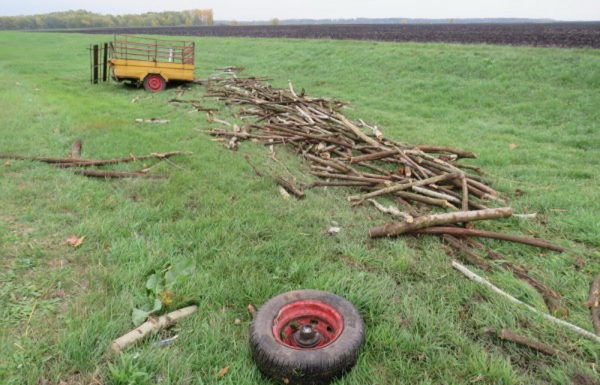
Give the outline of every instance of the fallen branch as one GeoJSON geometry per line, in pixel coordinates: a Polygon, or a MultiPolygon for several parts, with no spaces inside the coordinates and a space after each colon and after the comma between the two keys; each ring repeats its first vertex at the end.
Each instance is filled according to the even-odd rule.
{"type": "Polygon", "coordinates": [[[456,227],[431,227],[427,228],[410,230],[410,234],[414,235],[429,234],[435,235],[446,234],[456,236],[469,236],[490,238],[525,244],[560,252],[565,251],[569,251],[570,249],[562,246],[556,245],[542,239],[525,237],[482,230],[460,228],[456,227]]]}
{"type": "Polygon", "coordinates": [[[121,353],[127,347],[140,341],[150,334],[155,333],[174,324],[179,320],[189,316],[197,310],[197,306],[189,306],[161,316],[157,318],[151,318],[140,326],[126,334],[113,341],[111,345],[112,351],[117,354],[121,353]]]}
{"type": "Polygon", "coordinates": [[[579,327],[545,313],[538,310],[529,305],[526,304],[513,297],[509,294],[503,291],[485,279],[472,272],[456,261],[452,261],[452,267],[459,271],[472,280],[486,286],[510,300],[510,301],[525,307],[531,311],[539,315],[553,323],[564,326],[584,337],[599,344],[600,344],[600,337],[593,334],[579,327]]]}
{"type": "Polygon", "coordinates": [[[170,176],[170,174],[150,174],[138,172],[122,172],[116,171],[94,170],[70,170],[75,174],[82,175],[90,177],[107,178],[139,178],[162,179],[168,179],[170,176]]]}
{"type": "Polygon", "coordinates": [[[305,193],[296,187],[291,183],[280,177],[275,177],[261,171],[251,162],[249,157],[247,154],[243,156],[246,161],[253,169],[257,176],[264,177],[270,177],[274,179],[278,185],[285,189],[283,191],[290,193],[295,196],[299,199],[305,199],[305,193]]]}
{"type": "Polygon", "coordinates": [[[306,197],[305,193],[296,187],[286,180],[280,177],[273,177],[276,182],[288,192],[295,196],[298,199],[303,199],[306,197]]]}
{"type": "Polygon", "coordinates": [[[37,161],[52,164],[58,167],[78,167],[99,166],[118,163],[132,162],[143,159],[154,158],[162,159],[177,155],[184,155],[192,154],[189,152],[183,152],[175,151],[177,152],[157,153],[153,153],[149,155],[135,156],[133,155],[126,157],[104,160],[90,160],[67,158],[35,157],[37,156],[25,156],[13,154],[0,154],[0,158],[5,159],[28,160],[37,161]]]}
{"type": "Polygon", "coordinates": [[[456,178],[460,176],[458,173],[453,173],[447,174],[440,175],[423,180],[407,183],[398,184],[375,191],[359,196],[352,196],[348,197],[348,201],[358,204],[362,203],[364,200],[375,197],[380,195],[389,194],[408,189],[421,186],[433,184],[439,182],[456,178]]]}
{"type": "Polygon", "coordinates": [[[463,253],[466,259],[472,264],[478,267],[483,270],[489,270],[493,267],[491,265],[469,247],[461,242],[453,236],[449,235],[443,235],[443,239],[449,244],[456,249],[463,253]]]}
{"type": "Polygon", "coordinates": [[[476,158],[475,154],[471,152],[462,150],[458,148],[454,147],[446,146],[434,146],[422,145],[418,145],[413,147],[424,152],[439,153],[448,153],[457,155],[460,158],[476,158]]]}
{"type": "Polygon", "coordinates": [[[436,214],[416,218],[413,223],[399,222],[390,223],[379,227],[373,227],[368,231],[371,238],[387,236],[396,236],[411,231],[444,224],[475,221],[510,217],[513,212],[513,208],[508,207],[482,210],[464,211],[452,213],[436,214]]]}
{"type": "Polygon", "coordinates": [[[568,317],[570,311],[564,305],[562,297],[558,293],[548,286],[529,275],[525,270],[506,261],[506,258],[497,253],[487,246],[473,239],[468,237],[467,242],[478,248],[482,248],[486,250],[489,258],[499,263],[500,266],[513,273],[515,276],[531,285],[542,296],[552,315],[564,318],[568,317]]]}
{"type": "Polygon", "coordinates": [[[498,333],[498,338],[508,341],[513,342],[520,345],[525,346],[551,356],[559,356],[566,359],[571,358],[567,354],[556,349],[546,344],[525,336],[519,335],[508,329],[502,329],[500,333],[498,333]]]}
{"type": "Polygon", "coordinates": [[[396,217],[400,217],[404,219],[406,222],[411,223],[414,221],[414,218],[410,215],[406,213],[402,212],[395,207],[392,206],[386,207],[382,205],[373,199],[368,199],[368,201],[372,203],[378,210],[385,214],[389,214],[396,217]]]}

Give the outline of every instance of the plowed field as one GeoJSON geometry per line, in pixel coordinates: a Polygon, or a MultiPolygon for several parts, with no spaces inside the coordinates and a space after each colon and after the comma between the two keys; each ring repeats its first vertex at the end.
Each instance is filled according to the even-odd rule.
{"type": "Polygon", "coordinates": [[[600,22],[588,23],[506,24],[393,24],[374,24],[340,25],[333,24],[305,25],[221,26],[199,27],[175,27],[110,29],[77,31],[91,33],[121,33],[190,36],[230,37],[281,38],[370,40],[375,41],[410,42],[433,42],[537,46],[550,47],[585,47],[600,48],[600,22]]]}

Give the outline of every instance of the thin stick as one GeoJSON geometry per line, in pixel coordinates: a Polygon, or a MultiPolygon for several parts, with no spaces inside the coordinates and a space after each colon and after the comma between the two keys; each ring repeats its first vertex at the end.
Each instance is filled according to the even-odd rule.
{"type": "Polygon", "coordinates": [[[541,352],[548,355],[555,356],[559,356],[566,359],[570,358],[567,354],[556,349],[551,346],[533,339],[525,336],[519,335],[508,329],[502,329],[498,336],[499,338],[522,345],[541,352]]]}
{"type": "Polygon", "coordinates": [[[457,236],[472,236],[496,239],[525,244],[560,252],[565,251],[569,251],[570,249],[562,246],[556,245],[542,239],[519,236],[515,235],[498,233],[489,231],[454,227],[443,227],[433,227],[411,231],[409,232],[412,234],[434,234],[438,235],[443,234],[447,234],[457,236]]]}
{"type": "Polygon", "coordinates": [[[121,353],[127,347],[140,341],[150,334],[155,333],[176,323],[177,321],[190,315],[196,311],[198,307],[196,306],[189,306],[158,317],[158,319],[152,318],[147,321],[140,326],[115,340],[112,342],[111,347],[112,351],[117,354],[121,353]]]}
{"type": "Polygon", "coordinates": [[[90,177],[107,178],[137,178],[160,179],[168,179],[170,176],[170,174],[150,174],[138,172],[120,172],[116,171],[94,170],[70,170],[75,174],[82,175],[90,177]]]}
{"type": "Polygon", "coordinates": [[[444,235],[443,239],[452,246],[462,252],[466,259],[472,264],[477,266],[483,270],[489,270],[493,267],[480,256],[476,253],[470,248],[462,243],[456,238],[450,235],[444,235]]]}
{"type": "Polygon", "coordinates": [[[497,287],[490,282],[474,273],[456,261],[452,261],[452,267],[459,271],[472,280],[488,287],[497,293],[500,294],[512,302],[523,306],[553,323],[567,327],[578,334],[590,340],[600,344],[600,337],[597,336],[579,327],[545,313],[538,310],[529,305],[522,302],[497,287]]]}
{"type": "Polygon", "coordinates": [[[468,211],[469,205],[468,197],[469,195],[468,185],[467,183],[466,176],[463,172],[460,177],[461,181],[462,189],[462,210],[464,211],[468,211]]]}

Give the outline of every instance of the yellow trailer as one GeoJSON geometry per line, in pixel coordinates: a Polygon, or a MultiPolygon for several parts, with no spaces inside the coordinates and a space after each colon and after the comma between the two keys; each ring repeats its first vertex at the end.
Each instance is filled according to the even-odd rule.
{"type": "Polygon", "coordinates": [[[128,81],[143,83],[145,89],[152,92],[156,92],[164,90],[168,81],[191,81],[195,79],[194,72],[195,46],[194,42],[164,40],[128,35],[115,35],[110,47],[111,57],[108,64],[111,69],[113,79],[119,82],[128,81]]]}

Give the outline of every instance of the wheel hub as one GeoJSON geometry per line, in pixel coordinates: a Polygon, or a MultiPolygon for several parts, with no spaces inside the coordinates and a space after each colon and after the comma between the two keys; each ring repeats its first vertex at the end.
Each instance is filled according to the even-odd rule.
{"type": "Polygon", "coordinates": [[[282,307],[273,322],[273,334],[278,342],[288,347],[295,349],[319,349],[329,345],[336,340],[341,334],[344,328],[344,321],[340,313],[332,306],[324,302],[316,300],[299,300],[290,303],[282,307]]]}
{"type": "Polygon", "coordinates": [[[314,347],[320,343],[322,339],[322,337],[318,331],[313,328],[310,324],[301,326],[298,331],[294,335],[294,340],[299,347],[306,348],[310,348],[314,347]]]}

